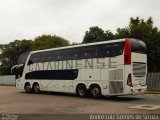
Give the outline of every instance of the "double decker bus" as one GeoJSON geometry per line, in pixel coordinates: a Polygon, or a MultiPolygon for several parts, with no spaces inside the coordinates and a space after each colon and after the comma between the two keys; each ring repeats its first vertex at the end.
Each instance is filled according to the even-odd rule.
{"type": "Polygon", "coordinates": [[[75,93],[82,97],[90,95],[94,98],[97,98],[102,95],[105,96],[112,96],[129,95],[140,94],[144,93],[147,87],[146,83],[147,67],[147,60],[146,47],[145,43],[139,40],[130,38],[123,38],[125,39],[112,40],[108,41],[77,45],[50,49],[41,50],[29,52],[23,54],[19,57],[17,65],[12,67],[11,71],[16,74],[16,87],[20,89],[24,89],[28,93],[32,92],[37,93],[41,91],[66,92],[67,93],[75,93]]]}

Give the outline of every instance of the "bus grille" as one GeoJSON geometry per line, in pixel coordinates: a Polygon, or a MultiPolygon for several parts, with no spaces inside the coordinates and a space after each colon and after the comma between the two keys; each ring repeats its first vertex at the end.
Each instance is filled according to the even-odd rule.
{"type": "Polygon", "coordinates": [[[134,77],[144,77],[146,74],[146,63],[134,62],[133,63],[133,73],[134,77]]]}
{"type": "Polygon", "coordinates": [[[123,93],[123,81],[110,81],[109,85],[110,87],[110,94],[118,94],[123,93]]]}

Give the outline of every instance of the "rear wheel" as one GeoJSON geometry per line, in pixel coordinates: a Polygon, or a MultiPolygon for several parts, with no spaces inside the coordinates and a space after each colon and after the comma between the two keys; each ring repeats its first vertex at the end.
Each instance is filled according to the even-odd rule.
{"type": "Polygon", "coordinates": [[[24,87],[24,88],[26,92],[27,93],[31,93],[32,91],[31,87],[29,83],[26,83],[24,87]]]}
{"type": "Polygon", "coordinates": [[[40,88],[39,84],[34,84],[33,87],[33,92],[37,94],[40,93],[40,88]]]}
{"type": "Polygon", "coordinates": [[[110,96],[110,98],[115,99],[118,97],[116,96],[110,96]]]}
{"type": "Polygon", "coordinates": [[[91,86],[90,89],[90,95],[94,98],[99,98],[101,95],[101,90],[99,86],[97,85],[93,86],[91,86]]]}
{"type": "Polygon", "coordinates": [[[76,91],[78,95],[78,96],[82,97],[86,97],[87,95],[87,90],[85,85],[78,85],[76,91]]]}

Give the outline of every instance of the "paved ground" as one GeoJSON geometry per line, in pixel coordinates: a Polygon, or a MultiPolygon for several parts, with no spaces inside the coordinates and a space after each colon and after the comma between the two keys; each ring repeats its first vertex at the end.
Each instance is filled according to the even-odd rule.
{"type": "Polygon", "coordinates": [[[99,114],[107,114],[111,113],[115,114],[116,113],[134,114],[147,113],[160,113],[160,109],[151,111],[147,110],[142,110],[132,109],[128,108],[135,105],[147,104],[148,105],[152,104],[153,105],[160,105],[160,94],[147,94],[139,96],[118,97],[117,98],[103,97],[99,99],[85,98],[80,98],[75,95],[66,94],[58,93],[52,93],[32,94],[28,94],[23,91],[24,90],[19,90],[14,87],[12,87],[0,86],[0,113],[4,113],[25,114],[91,114],[95,113],[99,114]]]}
{"type": "Polygon", "coordinates": [[[115,98],[103,97],[99,99],[85,98],[80,98],[75,95],[66,94],[58,93],[53,93],[33,94],[28,94],[23,91],[24,90],[19,90],[14,87],[10,87],[2,86],[0,88],[0,113],[20,113],[31,114],[29,113],[36,114],[64,114],[68,113],[81,114],[86,113],[84,114],[91,113],[160,113],[160,110],[149,111],[147,110],[141,110],[131,109],[128,107],[140,104],[146,104],[151,105],[149,104],[156,105],[160,105],[160,94],[146,94],[142,96],[135,96],[121,97],[115,98]]]}

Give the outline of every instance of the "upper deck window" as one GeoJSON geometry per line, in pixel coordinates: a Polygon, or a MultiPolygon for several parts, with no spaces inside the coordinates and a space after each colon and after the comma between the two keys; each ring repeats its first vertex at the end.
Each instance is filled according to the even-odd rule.
{"type": "Polygon", "coordinates": [[[32,64],[35,63],[41,62],[56,61],[71,60],[86,59],[97,58],[112,57],[120,55],[123,53],[124,46],[124,42],[116,42],[114,43],[109,43],[93,45],[89,46],[85,46],[72,48],[57,50],[53,50],[49,51],[39,52],[31,54],[31,56],[29,60],[32,64]]]}

